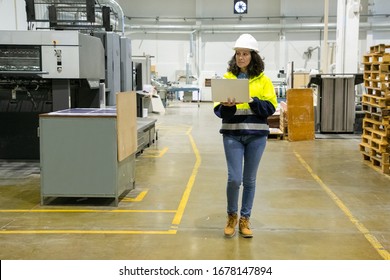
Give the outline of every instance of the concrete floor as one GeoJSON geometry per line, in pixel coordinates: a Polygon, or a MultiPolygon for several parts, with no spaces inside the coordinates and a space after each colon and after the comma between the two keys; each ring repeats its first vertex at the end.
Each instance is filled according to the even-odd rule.
{"type": "Polygon", "coordinates": [[[220,120],[213,115],[211,103],[189,103],[173,102],[169,106],[165,115],[150,115],[157,119],[158,141],[136,159],[136,189],[132,191],[120,202],[119,207],[111,207],[103,200],[78,200],[60,205],[40,206],[40,191],[39,162],[11,162],[1,161],[0,196],[0,259],[35,259],[42,260],[51,259],[128,260],[132,259],[149,260],[167,259],[192,260],[229,260],[233,259],[302,260],[370,260],[390,259],[390,177],[380,173],[364,163],[359,148],[360,138],[329,139],[295,142],[285,140],[269,139],[258,173],[258,187],[251,221],[255,238],[245,239],[237,235],[230,239],[224,238],[226,168],[221,137],[219,133],[220,120]]]}

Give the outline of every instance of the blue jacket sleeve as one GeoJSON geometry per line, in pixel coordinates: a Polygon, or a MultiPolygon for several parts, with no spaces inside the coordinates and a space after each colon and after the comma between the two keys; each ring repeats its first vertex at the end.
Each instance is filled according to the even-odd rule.
{"type": "Polygon", "coordinates": [[[253,97],[253,101],[249,103],[249,105],[251,109],[255,114],[260,116],[263,117],[268,117],[274,114],[274,113],[276,109],[273,104],[269,101],[265,100],[261,100],[257,97],[253,97]]]}
{"type": "Polygon", "coordinates": [[[220,118],[224,119],[228,119],[232,118],[235,114],[237,109],[236,106],[224,106],[221,104],[219,104],[214,107],[214,111],[215,115],[219,117],[220,118]]]}

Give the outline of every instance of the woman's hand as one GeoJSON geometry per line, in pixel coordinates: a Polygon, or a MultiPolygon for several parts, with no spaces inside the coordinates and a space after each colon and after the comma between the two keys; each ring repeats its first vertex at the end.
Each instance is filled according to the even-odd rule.
{"type": "Polygon", "coordinates": [[[221,102],[222,105],[225,106],[231,107],[236,105],[241,103],[236,103],[235,98],[229,98],[228,97],[227,102],[221,102]]]}

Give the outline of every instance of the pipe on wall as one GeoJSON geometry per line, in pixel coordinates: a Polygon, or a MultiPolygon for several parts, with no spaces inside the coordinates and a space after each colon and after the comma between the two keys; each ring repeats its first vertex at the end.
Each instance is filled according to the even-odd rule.
{"type": "Polygon", "coordinates": [[[105,4],[110,6],[114,11],[118,13],[119,20],[119,24],[121,28],[122,36],[125,36],[125,26],[124,13],[122,8],[116,1],[112,0],[100,0],[100,4],[105,4]]]}
{"type": "MultiPolygon", "coordinates": [[[[126,34],[137,33],[191,33],[195,31],[206,33],[212,33],[216,32],[220,33],[231,32],[237,32],[250,31],[251,33],[260,32],[271,32],[283,30],[292,31],[317,31],[326,29],[324,23],[291,23],[287,24],[230,24],[208,25],[154,25],[125,25],[126,34]]],[[[390,22],[378,22],[374,23],[366,22],[361,22],[359,26],[361,31],[370,30],[390,30],[390,22]]],[[[334,23],[328,23],[326,28],[335,31],[338,24],[334,23]]]]}

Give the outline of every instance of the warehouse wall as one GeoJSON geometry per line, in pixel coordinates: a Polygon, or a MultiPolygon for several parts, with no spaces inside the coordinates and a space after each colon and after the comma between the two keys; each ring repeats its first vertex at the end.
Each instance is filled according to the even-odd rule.
{"type": "MultiPolygon", "coordinates": [[[[202,18],[201,22],[192,21],[199,24],[208,25],[214,23],[218,25],[225,24],[232,25],[248,24],[250,25],[271,23],[269,24],[312,23],[320,23],[324,12],[323,0],[307,0],[299,1],[300,5],[296,5],[296,1],[281,0],[277,1],[248,1],[249,12],[242,21],[238,20],[238,16],[233,14],[233,1],[219,0],[208,1],[204,0],[192,0],[183,2],[172,0],[163,3],[171,9],[160,8],[158,0],[145,0],[143,6],[135,6],[124,13],[132,18],[128,23],[135,25],[146,25],[150,24],[163,25],[171,18],[170,23],[180,25],[186,24],[194,17],[202,18]],[[300,17],[281,21],[278,17],[282,14],[300,17]],[[159,21],[153,20],[159,11],[159,21]],[[316,16],[316,18],[305,18],[309,16],[316,16]],[[190,18],[185,21],[178,18],[190,18]],[[137,17],[146,17],[141,20],[137,17]]],[[[252,33],[259,42],[261,56],[265,58],[267,74],[276,81],[279,70],[285,69],[289,61],[294,61],[297,69],[304,68],[303,52],[309,47],[320,46],[323,39],[323,31],[285,31],[282,35],[280,30],[264,30],[249,28],[246,32],[252,33]]],[[[128,35],[133,39],[133,54],[141,54],[145,52],[154,56],[151,64],[155,64],[159,75],[166,76],[171,80],[175,80],[175,70],[180,69],[184,70],[190,50],[189,34],[179,34],[183,31],[172,29],[170,34],[165,33],[153,36],[146,31],[142,32],[132,32],[128,35]],[[165,56],[167,52],[176,54],[176,68],[172,69],[173,61],[167,61],[165,56]],[[171,44],[171,37],[175,39],[175,44],[171,44]],[[138,48],[138,42],[142,42],[142,47],[138,48]]],[[[217,29],[213,32],[196,32],[196,52],[198,60],[194,59],[192,64],[192,72],[198,75],[203,71],[214,71],[218,75],[222,75],[226,70],[227,62],[233,54],[232,47],[238,36],[244,32],[239,31],[223,32],[217,29]]],[[[306,70],[318,69],[319,52],[315,51],[312,58],[307,64],[306,70]]],[[[336,8],[336,1],[330,1],[329,11],[333,17],[329,20],[335,22],[336,8]]],[[[330,31],[329,40],[335,40],[335,31],[330,31]]],[[[117,1],[124,5],[126,1],[117,1]]]]}
{"type": "MultiPolygon", "coordinates": [[[[244,31],[238,30],[216,30],[198,31],[194,33],[191,42],[191,30],[183,31],[174,26],[219,26],[223,25],[238,26],[246,25],[253,26],[263,24],[278,24],[288,27],[292,25],[323,23],[324,0],[248,0],[249,13],[241,18],[233,13],[233,0],[145,0],[139,2],[124,0],[116,0],[123,10],[126,17],[126,35],[132,39],[133,55],[142,55],[147,54],[153,56],[152,61],[159,75],[166,76],[173,82],[176,78],[176,73],[180,70],[184,71],[189,61],[193,75],[200,75],[202,71],[212,71],[221,76],[226,70],[227,62],[233,54],[232,49],[235,40],[244,31]],[[171,30],[163,29],[158,31],[142,30],[141,26],[153,26],[157,29],[161,26],[168,24],[172,26],[171,30]],[[280,16],[289,16],[281,20],[280,16]]],[[[284,31],[264,28],[249,28],[245,31],[253,34],[259,42],[261,55],[265,58],[266,71],[275,81],[278,70],[285,69],[289,61],[294,61],[296,69],[303,69],[305,62],[302,54],[310,47],[322,46],[324,34],[321,30],[306,30],[298,28],[294,30],[287,28],[284,31]]],[[[27,28],[24,0],[0,0],[0,30],[23,30],[27,28]]],[[[379,15],[390,15],[390,7],[387,0],[361,0],[362,9],[360,21],[373,23],[389,21],[387,17],[379,15]],[[371,13],[379,16],[373,17],[362,16],[371,13]]],[[[361,31],[359,37],[360,57],[368,50],[369,46],[381,43],[390,44],[390,31],[361,31]]],[[[316,50],[308,62],[305,70],[318,69],[320,51],[316,50]]],[[[337,0],[329,0],[329,23],[335,23],[337,12],[337,0]]],[[[329,31],[329,42],[333,43],[335,39],[335,28],[329,31]]],[[[99,0],[100,4],[109,1],[99,0]]]]}
{"type": "MultiPolygon", "coordinates": [[[[190,52],[190,35],[144,34],[142,39],[137,39],[133,38],[133,55],[149,54],[153,56],[152,60],[152,64],[156,65],[158,74],[164,76],[168,76],[170,80],[175,80],[175,70],[185,70],[188,56],[190,52]]],[[[282,44],[286,44],[286,53],[284,56],[294,61],[296,68],[303,68],[304,64],[303,53],[309,46],[315,47],[321,44],[320,40],[321,34],[312,32],[303,34],[295,34],[287,33],[286,38],[284,43],[280,42],[279,33],[252,33],[259,42],[260,54],[265,60],[267,74],[276,79],[278,71],[286,66],[284,60],[282,52],[282,44]]],[[[234,53],[232,48],[236,39],[241,33],[233,34],[202,34],[202,43],[198,45],[198,50],[202,59],[199,63],[201,65],[193,65],[194,67],[198,66],[201,71],[215,71],[217,75],[222,75],[226,70],[228,61],[234,53]]],[[[308,63],[306,69],[318,69],[318,51],[314,51],[312,59],[308,63]]],[[[335,35],[333,31],[333,36],[330,37],[334,39],[335,35]]]]}
{"type": "MultiPolygon", "coordinates": [[[[126,15],[133,18],[128,22],[136,26],[152,24],[159,26],[169,23],[180,25],[188,24],[193,18],[197,17],[199,21],[193,23],[208,25],[212,23],[216,25],[227,24],[251,24],[278,23],[288,27],[291,24],[303,24],[322,23],[324,12],[324,0],[307,0],[295,1],[287,0],[271,1],[263,0],[249,1],[249,12],[240,20],[233,14],[232,7],[233,1],[219,0],[186,0],[184,6],[181,1],[167,0],[161,8],[158,0],[144,0],[145,6],[135,6],[128,10],[124,10],[126,15]],[[286,19],[272,18],[279,15],[292,16],[286,19]],[[143,20],[138,20],[136,16],[143,16],[143,20]],[[214,16],[214,20],[206,18],[214,16]]],[[[247,31],[252,33],[259,42],[261,55],[265,58],[267,74],[275,81],[278,71],[286,68],[288,62],[293,61],[296,69],[303,70],[318,69],[320,50],[316,50],[304,69],[305,61],[302,54],[310,47],[323,46],[323,31],[292,30],[287,29],[283,32],[276,30],[251,29],[247,31]]],[[[155,56],[151,62],[155,64],[159,75],[168,76],[170,80],[175,80],[175,71],[179,69],[185,69],[187,57],[190,51],[189,34],[184,34],[179,30],[172,29],[171,32],[161,30],[161,34],[152,36],[149,30],[133,30],[129,35],[133,41],[133,54],[141,54],[145,51],[149,54],[155,56]],[[142,48],[137,47],[139,41],[142,41],[142,48]],[[175,45],[170,41],[171,36],[175,41],[175,45]],[[167,52],[176,54],[166,56],[167,52]],[[176,55],[176,64],[172,61],[176,55]],[[166,57],[170,57],[171,61],[167,61],[166,57]],[[173,70],[171,66],[178,67],[173,70]]],[[[219,76],[225,72],[227,64],[233,53],[231,49],[236,39],[242,32],[233,30],[230,32],[215,30],[215,32],[196,32],[196,59],[192,60],[192,72],[199,75],[203,71],[215,71],[219,76]]],[[[379,14],[390,14],[390,7],[387,0],[361,0],[362,8],[360,22],[385,22],[388,18],[381,16],[371,18],[366,16],[370,13],[379,14]]],[[[378,31],[368,32],[364,30],[359,33],[359,54],[360,58],[372,45],[382,43],[389,43],[390,31],[378,31]]],[[[329,1],[329,23],[335,23],[337,12],[337,0],[329,1]]],[[[329,50],[336,39],[336,31],[334,27],[329,32],[329,50]]],[[[124,0],[118,0],[118,3],[124,3],[124,0]]]]}

